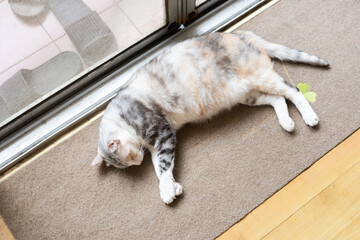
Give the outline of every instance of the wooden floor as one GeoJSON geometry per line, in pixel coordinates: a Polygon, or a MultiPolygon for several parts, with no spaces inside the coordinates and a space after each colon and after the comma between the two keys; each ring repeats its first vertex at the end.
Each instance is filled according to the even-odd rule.
{"type": "Polygon", "coordinates": [[[219,240],[228,240],[239,239],[243,240],[262,239],[268,240],[271,239],[309,239],[313,240],[322,239],[355,239],[360,239],[360,130],[357,130],[355,133],[323,157],[311,167],[262,204],[247,216],[216,239],[219,240]]]}
{"type": "Polygon", "coordinates": [[[0,216],[0,239],[3,240],[14,240],[14,239],[11,233],[4,222],[2,218],[0,216]]]}

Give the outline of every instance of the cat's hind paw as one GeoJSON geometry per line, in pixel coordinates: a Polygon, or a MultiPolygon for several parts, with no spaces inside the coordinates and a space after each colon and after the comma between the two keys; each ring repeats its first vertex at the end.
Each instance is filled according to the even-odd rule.
{"type": "Polygon", "coordinates": [[[289,132],[293,132],[294,128],[295,128],[295,124],[293,120],[289,117],[281,120],[279,120],[279,122],[283,129],[289,132]]]}
{"type": "Polygon", "coordinates": [[[315,112],[313,111],[309,111],[309,112],[303,115],[303,119],[306,124],[307,125],[311,127],[313,127],[317,125],[319,121],[319,119],[315,112]]]}

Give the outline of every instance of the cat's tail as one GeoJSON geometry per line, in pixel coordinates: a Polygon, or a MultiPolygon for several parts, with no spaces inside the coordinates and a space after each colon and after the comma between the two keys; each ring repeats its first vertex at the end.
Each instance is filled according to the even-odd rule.
{"type": "Polygon", "coordinates": [[[245,31],[247,32],[243,32],[251,39],[254,40],[256,45],[259,45],[270,57],[279,59],[280,60],[290,61],[297,62],[305,63],[313,65],[328,67],[331,65],[323,59],[311,54],[306,53],[299,50],[293,49],[277,44],[268,42],[250,31],[245,31]]]}

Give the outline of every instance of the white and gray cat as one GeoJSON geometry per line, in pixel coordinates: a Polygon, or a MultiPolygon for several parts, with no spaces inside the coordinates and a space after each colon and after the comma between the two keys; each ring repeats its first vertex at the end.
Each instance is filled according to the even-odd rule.
{"type": "Polygon", "coordinates": [[[294,87],[283,80],[274,70],[270,57],[328,67],[329,65],[325,60],[310,54],[276,44],[267,42],[250,31],[234,33],[213,33],[181,42],[173,46],[138,70],[132,77],[131,82],[120,90],[117,95],[109,104],[99,125],[98,154],[93,161],[93,166],[105,161],[107,165],[112,165],[117,168],[125,168],[132,165],[140,165],[143,159],[145,147],[150,151],[155,171],[159,179],[160,195],[164,203],[169,204],[182,192],[182,186],[174,180],[173,173],[176,139],[175,131],[188,122],[199,121],[210,118],[224,109],[229,109],[236,104],[257,105],[270,105],[274,108],[280,124],[286,131],[290,132],[294,130],[294,122],[289,116],[285,98],[289,99],[299,110],[305,123],[310,126],[314,126],[318,124],[319,119],[304,96],[294,87]]]}

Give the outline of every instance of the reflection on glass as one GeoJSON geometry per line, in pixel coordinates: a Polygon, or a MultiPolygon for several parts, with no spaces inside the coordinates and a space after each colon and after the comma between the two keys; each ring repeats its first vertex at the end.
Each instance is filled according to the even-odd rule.
{"type": "Polygon", "coordinates": [[[52,0],[9,0],[0,2],[0,51],[3,55],[0,59],[0,127],[2,127],[12,115],[17,113],[42,96],[59,87],[66,84],[66,82],[86,69],[111,55],[121,51],[165,25],[166,19],[164,0],[52,0]]]}

